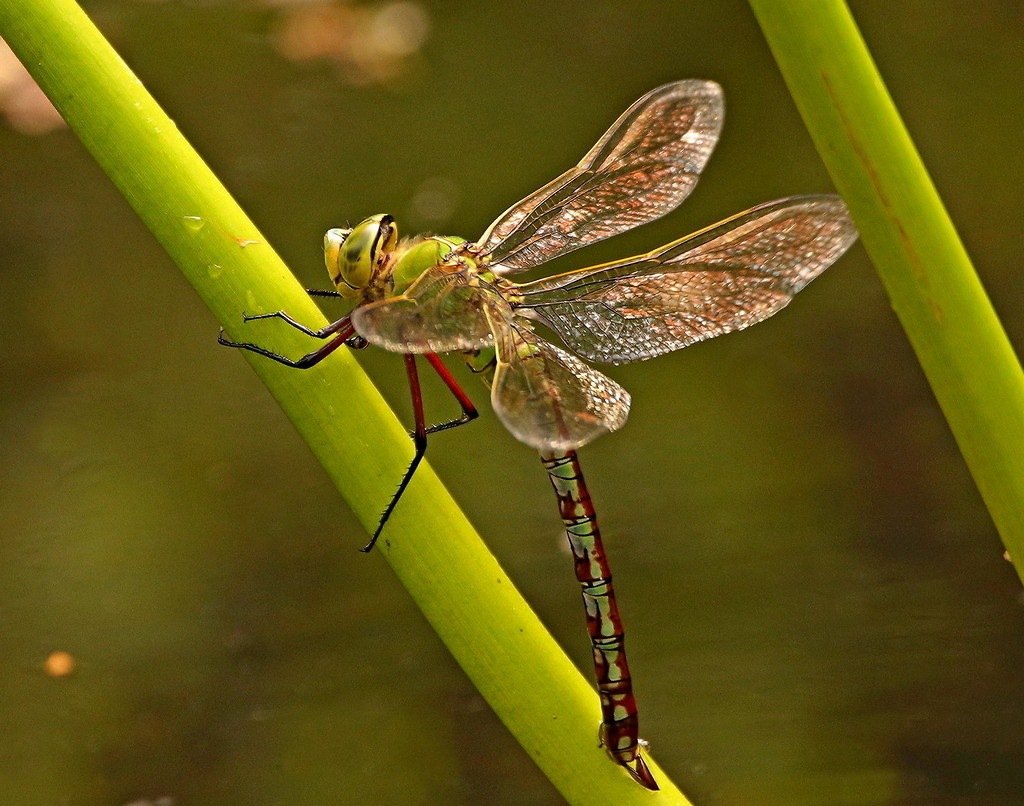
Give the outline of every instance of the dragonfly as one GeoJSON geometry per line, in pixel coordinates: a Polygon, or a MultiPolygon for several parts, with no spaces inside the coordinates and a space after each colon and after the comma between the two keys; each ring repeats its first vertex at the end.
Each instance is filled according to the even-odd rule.
{"type": "Polygon", "coordinates": [[[659,87],[642,96],[621,115],[578,164],[502,213],[476,241],[433,235],[400,240],[392,216],[376,215],[351,228],[329,229],[324,239],[325,262],[335,289],[312,295],[340,297],[354,305],[347,315],[320,329],[309,328],[282,311],[244,316],[243,322],[275,318],[325,344],[295,360],[256,344],[218,337],[221,344],[251,351],[293,368],[312,368],[344,344],[357,350],[371,344],[403,355],[412,395],[414,456],[365,550],[372,548],[425,454],[428,435],[467,423],[477,416],[477,409],[438,355],[457,352],[489,386],[493,410],[514,437],[539,451],[555,492],[583,598],[602,716],[598,738],[612,758],[646,789],[659,787],[643,757],[637,709],[611,570],[576,449],[624,425],[631,403],[629,392],[586,362],[614,365],[646,360],[761,321],[782,309],[797,293],[846,251],[858,235],[843,201],[832,195],[797,196],[765,203],[644,254],[519,284],[508,277],[658,218],[675,209],[691,192],[720,135],[724,111],[722,87],[710,80],[682,80],[659,87]],[[418,355],[437,373],[461,407],[460,416],[436,425],[426,426],[416,360],[418,355]],[[559,338],[561,348],[536,329],[539,325],[559,338]]]}

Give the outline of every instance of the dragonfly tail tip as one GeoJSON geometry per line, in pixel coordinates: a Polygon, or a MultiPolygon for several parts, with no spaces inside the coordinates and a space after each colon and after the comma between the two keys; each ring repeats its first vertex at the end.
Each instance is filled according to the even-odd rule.
{"type": "Polygon", "coordinates": [[[649,790],[656,791],[661,790],[653,775],[641,756],[637,755],[634,761],[635,766],[623,763],[622,765],[629,773],[634,780],[649,790]]]}

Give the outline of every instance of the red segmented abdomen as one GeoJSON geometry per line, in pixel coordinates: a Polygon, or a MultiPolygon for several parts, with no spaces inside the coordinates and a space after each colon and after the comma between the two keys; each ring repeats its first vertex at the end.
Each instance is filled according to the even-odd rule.
{"type": "Polygon", "coordinates": [[[614,760],[625,767],[636,780],[650,789],[659,789],[640,754],[637,710],[624,645],[624,632],[614,593],[610,568],[605,553],[595,513],[576,453],[570,451],[563,454],[542,454],[542,460],[558,498],[560,513],[574,558],[576,576],[581,585],[589,633],[591,638],[597,683],[602,711],[601,740],[614,760]]]}

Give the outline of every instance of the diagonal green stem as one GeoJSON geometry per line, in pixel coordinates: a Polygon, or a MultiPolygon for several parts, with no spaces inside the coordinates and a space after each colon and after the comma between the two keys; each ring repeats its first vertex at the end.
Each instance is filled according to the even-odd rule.
{"type": "MultiPolygon", "coordinates": [[[[284,308],[307,324],[323,323],[323,317],[242,211],[73,0],[0,0],[0,31],[83,142],[218,318],[237,337],[242,312],[269,312],[284,308]]],[[[423,466],[395,515],[379,548],[450,651],[519,742],[571,804],[687,803],[659,769],[654,771],[665,789],[655,795],[640,788],[597,747],[599,711],[597,695],[543,628],[430,469],[423,466]]],[[[311,372],[292,371],[267,360],[252,361],[256,370],[310,446],[363,524],[372,531],[381,503],[390,496],[396,471],[407,464],[412,453],[407,435],[350,356],[339,352],[311,372]]],[[[298,355],[303,346],[282,329],[274,332],[298,355]]],[[[211,350],[217,346],[211,329],[211,350]]]]}
{"type": "Polygon", "coordinates": [[[887,91],[845,3],[840,0],[751,0],[751,4],[803,117],[836,184],[849,205],[871,257],[1007,548],[1013,557],[1024,558],[1024,376],[1019,363],[979,281],[956,232],[887,91]]]}

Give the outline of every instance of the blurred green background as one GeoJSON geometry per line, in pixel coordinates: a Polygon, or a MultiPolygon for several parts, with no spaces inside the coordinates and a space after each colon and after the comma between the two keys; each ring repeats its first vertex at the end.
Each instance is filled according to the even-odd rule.
{"type": "MultiPolygon", "coordinates": [[[[561,800],[469,685],[378,556],[356,553],[366,537],[244,361],[216,344],[216,322],[70,133],[55,128],[6,58],[0,60],[0,300],[0,637],[0,803],[21,806],[249,804],[555,804],[561,800]]],[[[878,282],[858,245],[775,320],[649,363],[610,370],[635,399],[629,426],[587,447],[583,459],[610,547],[629,638],[644,733],[660,763],[698,804],[1024,804],[1024,620],[1020,585],[878,282]]],[[[559,262],[562,270],[641,252],[765,200],[831,188],[746,4],[738,2],[566,2],[155,3],[97,0],[85,8],[308,287],[324,287],[322,231],[386,210],[409,232],[428,230],[474,237],[501,211],[575,162],[628,104],[653,86],[685,76],[723,83],[728,108],[722,140],[695,193],[676,214],[559,262]]],[[[1024,14],[1017,2],[853,2],[853,11],[1015,345],[1024,344],[1021,238],[1024,14]]],[[[550,490],[536,457],[502,430],[470,381],[484,414],[476,424],[433,439],[430,459],[537,611],[589,678],[590,659],[578,594],[550,490]]],[[[400,360],[368,349],[359,358],[406,419],[410,414],[400,360]]],[[[437,421],[454,408],[440,391],[428,407],[437,421]]]]}

